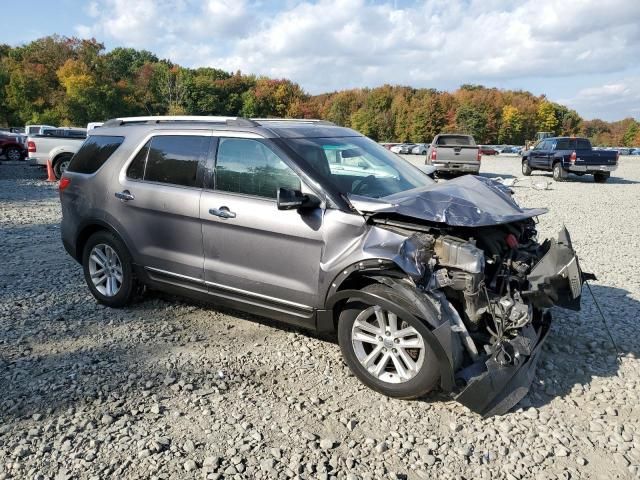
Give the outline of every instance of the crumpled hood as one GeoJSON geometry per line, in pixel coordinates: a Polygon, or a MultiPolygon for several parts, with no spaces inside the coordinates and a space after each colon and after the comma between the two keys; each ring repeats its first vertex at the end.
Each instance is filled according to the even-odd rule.
{"type": "Polygon", "coordinates": [[[504,224],[529,218],[546,213],[547,209],[540,208],[536,209],[519,207],[512,197],[508,188],[490,179],[472,175],[466,175],[452,180],[402,192],[378,199],[349,194],[349,201],[359,212],[372,214],[393,213],[405,216],[454,226],[469,227],[477,227],[504,224]]]}

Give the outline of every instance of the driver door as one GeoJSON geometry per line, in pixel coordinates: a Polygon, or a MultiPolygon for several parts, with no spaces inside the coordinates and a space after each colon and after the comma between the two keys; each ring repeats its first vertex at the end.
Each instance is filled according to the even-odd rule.
{"type": "Polygon", "coordinates": [[[204,254],[204,276],[210,293],[245,303],[287,312],[312,312],[320,303],[318,295],[321,255],[324,243],[322,238],[323,208],[300,212],[293,210],[278,210],[276,200],[277,188],[282,187],[305,190],[297,174],[288,166],[268,140],[257,138],[220,137],[218,141],[214,178],[202,195],[200,206],[200,216],[202,223],[204,254]]]}

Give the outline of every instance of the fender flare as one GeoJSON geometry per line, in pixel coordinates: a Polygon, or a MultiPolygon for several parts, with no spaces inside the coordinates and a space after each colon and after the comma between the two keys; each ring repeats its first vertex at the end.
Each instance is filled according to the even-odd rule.
{"type": "MultiPolygon", "coordinates": [[[[423,337],[436,356],[440,372],[440,378],[441,388],[446,392],[450,392],[455,388],[454,373],[450,360],[444,347],[426,323],[401,306],[394,302],[377,295],[359,290],[354,290],[349,289],[340,291],[333,295],[327,305],[328,310],[333,308],[337,302],[351,298],[359,300],[368,305],[378,305],[396,314],[401,318],[410,318],[419,324],[424,325],[425,329],[422,333],[423,337]]],[[[450,327],[446,322],[443,326],[450,327]]]]}

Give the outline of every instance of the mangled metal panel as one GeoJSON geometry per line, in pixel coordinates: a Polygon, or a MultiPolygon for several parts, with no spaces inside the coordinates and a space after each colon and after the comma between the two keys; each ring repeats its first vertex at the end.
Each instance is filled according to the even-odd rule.
{"type": "Polygon", "coordinates": [[[348,196],[351,203],[359,212],[372,214],[393,213],[400,215],[453,226],[468,227],[478,227],[504,224],[523,220],[547,213],[548,209],[536,208],[521,208],[512,197],[508,188],[490,179],[471,175],[467,175],[453,180],[403,192],[377,199],[353,195],[348,196]]]}

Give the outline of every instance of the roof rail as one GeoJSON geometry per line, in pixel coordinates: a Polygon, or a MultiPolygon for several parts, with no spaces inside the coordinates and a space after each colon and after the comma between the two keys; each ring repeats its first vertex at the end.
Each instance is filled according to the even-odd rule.
{"type": "Polygon", "coordinates": [[[105,122],[102,127],[108,127],[121,126],[129,124],[145,124],[176,123],[180,122],[191,123],[208,123],[225,124],[239,126],[259,126],[256,122],[242,117],[220,116],[141,116],[139,117],[124,117],[111,119],[105,122]]]}
{"type": "Polygon", "coordinates": [[[252,121],[261,123],[270,122],[289,122],[306,123],[324,125],[330,125],[335,126],[336,124],[330,121],[319,119],[306,119],[284,118],[251,118],[252,121]]]}

